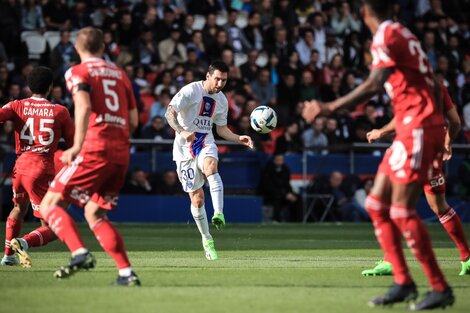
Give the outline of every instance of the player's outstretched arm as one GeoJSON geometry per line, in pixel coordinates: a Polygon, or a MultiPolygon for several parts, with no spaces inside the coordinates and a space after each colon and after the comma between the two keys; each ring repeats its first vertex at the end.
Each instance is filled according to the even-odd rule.
{"type": "Polygon", "coordinates": [[[241,144],[249,147],[249,148],[253,149],[253,144],[252,140],[250,136],[243,135],[239,135],[232,132],[227,126],[228,125],[219,126],[221,125],[216,125],[216,130],[217,132],[223,139],[241,144]]]}
{"type": "Polygon", "coordinates": [[[364,102],[382,90],[384,84],[393,71],[392,67],[387,68],[378,68],[373,70],[368,78],[361,84],[348,94],[333,101],[324,104],[316,100],[308,101],[304,102],[304,107],[302,115],[307,122],[311,124],[317,115],[321,113],[328,114],[340,108],[345,107],[354,106],[364,102]]]}
{"type": "Polygon", "coordinates": [[[381,128],[379,129],[374,129],[367,133],[367,135],[368,143],[372,143],[373,140],[376,140],[381,138],[388,134],[389,134],[395,131],[395,118],[393,118],[390,122],[381,128]]]}
{"type": "Polygon", "coordinates": [[[165,114],[165,116],[170,127],[176,131],[181,137],[185,138],[187,142],[191,142],[195,140],[195,134],[184,130],[184,129],[178,122],[177,117],[177,113],[174,108],[170,105],[169,105],[165,114]]]}
{"type": "Polygon", "coordinates": [[[84,142],[87,130],[91,108],[91,101],[89,92],[84,90],[78,90],[73,96],[75,111],[75,130],[73,146],[65,151],[63,153],[60,160],[66,164],[70,164],[80,152],[84,142]]]}

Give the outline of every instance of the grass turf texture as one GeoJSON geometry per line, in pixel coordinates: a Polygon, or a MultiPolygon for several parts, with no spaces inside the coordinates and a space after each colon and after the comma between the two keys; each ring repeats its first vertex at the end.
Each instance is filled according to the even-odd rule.
{"type": "MultiPolygon", "coordinates": [[[[98,260],[97,268],[88,272],[82,272],[67,280],[57,282],[52,276],[53,271],[68,262],[69,256],[63,244],[57,241],[45,247],[30,250],[34,268],[0,267],[0,312],[43,313],[65,312],[69,313],[80,312],[249,312],[381,312],[382,308],[367,308],[366,303],[370,298],[386,291],[392,282],[391,277],[363,277],[359,274],[363,269],[372,267],[381,255],[370,224],[358,225],[230,225],[223,231],[212,230],[221,260],[212,262],[205,261],[200,238],[195,225],[138,225],[120,224],[119,228],[124,236],[131,260],[142,281],[142,288],[131,288],[111,286],[117,274],[114,263],[101,249],[88,229],[83,225],[79,228],[87,244],[98,260]]],[[[441,265],[456,294],[456,302],[450,312],[467,312],[470,305],[470,276],[459,277],[460,264],[457,250],[440,225],[429,225],[433,243],[441,265]]],[[[429,289],[418,263],[407,253],[409,263],[421,295],[429,289]]],[[[397,304],[386,312],[406,311],[405,304],[397,304]]],[[[26,224],[25,231],[33,228],[36,224],[26,224]]],[[[465,224],[466,232],[470,232],[470,226],[465,224]]]]}

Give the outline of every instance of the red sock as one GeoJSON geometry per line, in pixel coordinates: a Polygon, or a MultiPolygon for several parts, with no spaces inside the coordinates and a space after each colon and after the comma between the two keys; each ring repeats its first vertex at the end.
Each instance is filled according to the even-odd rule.
{"type": "Polygon", "coordinates": [[[41,226],[32,231],[28,234],[23,237],[23,238],[28,244],[28,248],[42,246],[46,245],[50,242],[56,240],[57,238],[54,233],[49,227],[45,226],[41,226]]]}
{"type": "Polygon", "coordinates": [[[408,285],[414,282],[413,281],[406,263],[401,242],[400,230],[394,224],[390,217],[390,205],[386,203],[378,197],[369,194],[366,201],[366,208],[373,223],[376,237],[385,254],[386,260],[392,264],[395,284],[408,285]]]}
{"type": "Polygon", "coordinates": [[[456,212],[450,207],[447,212],[441,215],[439,215],[439,219],[442,225],[450,236],[456,245],[459,251],[462,262],[468,260],[470,256],[470,250],[468,244],[462,224],[460,219],[456,212]]]}
{"type": "Polygon", "coordinates": [[[4,251],[5,255],[13,255],[14,253],[12,249],[10,247],[10,242],[13,238],[17,238],[19,235],[21,231],[22,225],[23,220],[17,220],[10,217],[8,217],[6,222],[5,241],[5,249],[4,251]]]}
{"type": "Polygon", "coordinates": [[[105,218],[99,218],[94,225],[89,225],[92,231],[104,250],[113,258],[119,270],[131,266],[124,246],[123,238],[117,229],[113,225],[110,221],[105,218]]]}
{"type": "Polygon", "coordinates": [[[73,252],[81,248],[86,248],[78,232],[76,224],[70,215],[62,208],[58,206],[54,206],[47,212],[47,216],[45,218],[50,227],[60,240],[64,242],[67,246],[71,252],[73,252]]]}
{"type": "Polygon", "coordinates": [[[448,288],[448,285],[441,270],[438,265],[436,258],[433,251],[429,235],[424,225],[416,214],[416,210],[398,206],[391,205],[390,215],[394,222],[401,231],[410,250],[421,264],[427,278],[432,289],[441,292],[448,288]]]}

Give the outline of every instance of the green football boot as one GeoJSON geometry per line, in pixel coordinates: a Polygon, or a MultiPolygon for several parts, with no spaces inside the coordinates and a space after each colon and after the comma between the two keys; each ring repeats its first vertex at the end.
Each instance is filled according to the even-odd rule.
{"type": "Polygon", "coordinates": [[[470,275],[470,259],[466,261],[461,261],[461,270],[459,274],[459,276],[461,276],[470,275]]]}
{"type": "Polygon", "coordinates": [[[205,258],[206,256],[207,260],[213,261],[211,260],[218,260],[218,255],[215,249],[215,247],[214,240],[203,240],[203,245],[205,253],[205,258]]]}
{"type": "Polygon", "coordinates": [[[372,269],[363,270],[361,274],[364,276],[388,276],[393,274],[392,267],[391,263],[388,262],[383,260],[379,260],[381,261],[376,262],[376,266],[372,269]]]}
{"type": "Polygon", "coordinates": [[[212,224],[219,230],[223,229],[225,226],[225,219],[223,214],[221,213],[215,213],[213,217],[212,218],[212,224]]]}

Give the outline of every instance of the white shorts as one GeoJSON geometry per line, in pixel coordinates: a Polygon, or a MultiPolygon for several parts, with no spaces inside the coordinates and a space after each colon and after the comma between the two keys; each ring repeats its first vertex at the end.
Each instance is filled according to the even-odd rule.
{"type": "Polygon", "coordinates": [[[177,173],[180,181],[185,192],[193,192],[203,187],[205,182],[204,169],[204,158],[211,157],[218,160],[218,151],[217,146],[213,144],[209,144],[204,147],[198,155],[194,158],[187,160],[180,161],[176,161],[177,169],[177,173]]]}

